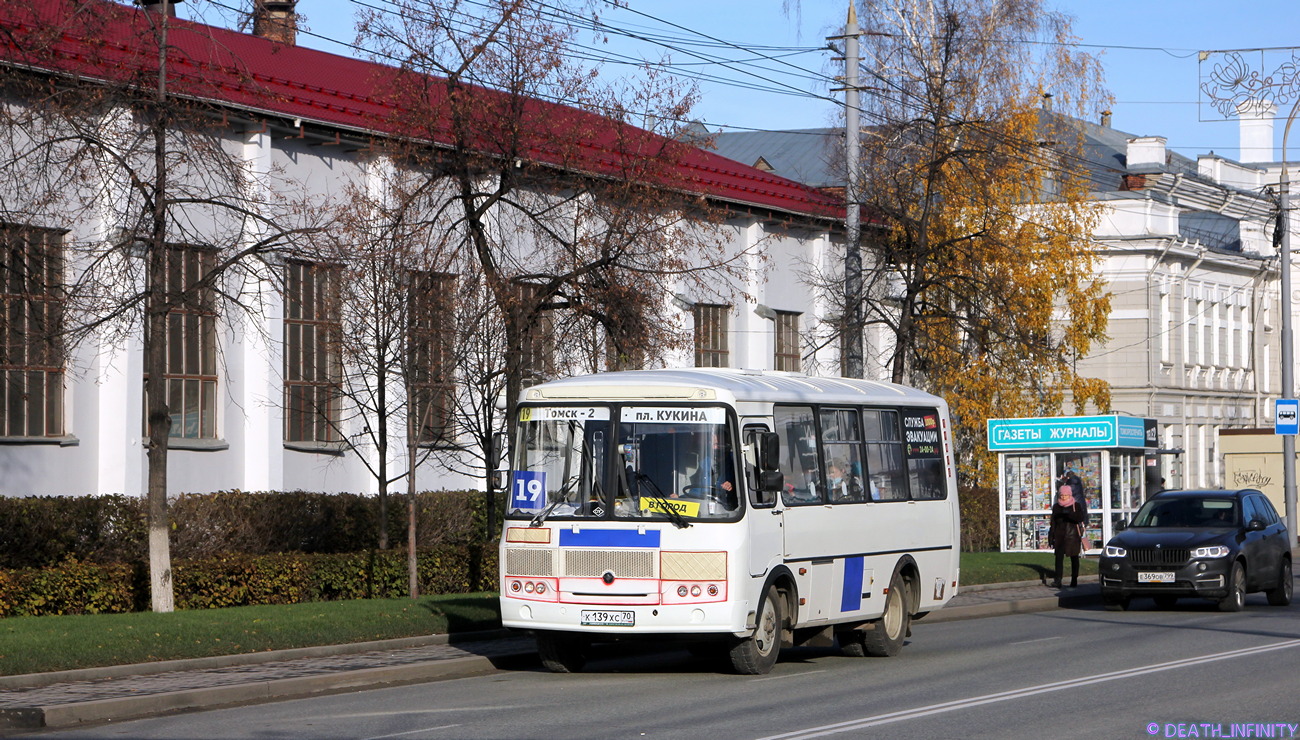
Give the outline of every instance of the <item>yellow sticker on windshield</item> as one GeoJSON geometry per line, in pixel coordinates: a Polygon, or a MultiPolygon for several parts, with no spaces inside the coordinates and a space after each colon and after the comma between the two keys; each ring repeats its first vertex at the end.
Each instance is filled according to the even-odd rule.
{"type": "Polygon", "coordinates": [[[640,501],[640,511],[656,511],[665,513],[669,508],[684,516],[695,517],[699,515],[700,507],[700,502],[683,500],[642,497],[640,501]]]}
{"type": "Polygon", "coordinates": [[[519,409],[519,422],[527,422],[531,420],[532,416],[532,407],[525,406],[519,409]]]}

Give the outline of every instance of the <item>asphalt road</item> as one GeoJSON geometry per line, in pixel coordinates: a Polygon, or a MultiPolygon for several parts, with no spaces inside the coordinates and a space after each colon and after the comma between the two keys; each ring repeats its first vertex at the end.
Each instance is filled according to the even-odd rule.
{"type": "Polygon", "coordinates": [[[830,649],[787,649],[771,675],[755,677],[729,675],[682,650],[653,653],[607,648],[579,675],[552,675],[531,667],[488,676],[109,724],[82,730],[33,733],[40,738],[394,738],[412,739],[629,738],[788,739],[822,737],[865,738],[1006,738],[1300,737],[1300,606],[1268,607],[1262,595],[1251,595],[1242,614],[1224,614],[1201,602],[1185,602],[1170,611],[1157,611],[1149,601],[1136,601],[1131,612],[1105,612],[1099,606],[938,624],[919,623],[901,655],[892,659],[847,658],[830,649]]]}

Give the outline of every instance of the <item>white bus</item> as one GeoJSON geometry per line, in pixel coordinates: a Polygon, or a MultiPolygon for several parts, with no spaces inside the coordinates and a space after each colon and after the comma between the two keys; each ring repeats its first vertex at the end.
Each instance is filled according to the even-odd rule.
{"type": "Polygon", "coordinates": [[[846,654],[891,656],[900,651],[913,619],[944,605],[957,591],[959,561],[959,518],[948,407],[941,398],[913,389],[886,383],[785,373],[720,369],[682,369],[605,373],[550,382],[525,390],[520,401],[500,559],[501,618],[507,627],[534,631],[543,665],[555,672],[580,671],[592,641],[637,637],[690,641],[692,652],[726,654],[737,673],[768,673],[782,647],[835,637],[846,654]]]}

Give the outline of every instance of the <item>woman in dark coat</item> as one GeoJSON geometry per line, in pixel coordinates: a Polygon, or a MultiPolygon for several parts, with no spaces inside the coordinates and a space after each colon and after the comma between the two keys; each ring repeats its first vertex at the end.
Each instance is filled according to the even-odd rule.
{"type": "Polygon", "coordinates": [[[1051,586],[1058,588],[1062,587],[1063,565],[1064,556],[1068,555],[1071,559],[1071,588],[1077,587],[1081,541],[1080,525],[1087,521],[1087,504],[1075,499],[1071,486],[1067,485],[1060,486],[1057,498],[1051,509],[1051,520],[1048,541],[1055,553],[1055,579],[1051,586]]]}

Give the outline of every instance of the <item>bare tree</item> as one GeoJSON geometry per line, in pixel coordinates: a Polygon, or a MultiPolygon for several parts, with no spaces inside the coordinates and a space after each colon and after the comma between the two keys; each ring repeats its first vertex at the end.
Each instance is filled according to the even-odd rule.
{"type": "Polygon", "coordinates": [[[333,393],[322,397],[322,404],[336,407],[334,414],[317,407],[311,415],[334,428],[332,433],[351,450],[376,482],[380,507],[378,548],[389,548],[389,486],[406,477],[411,494],[416,470],[433,445],[445,443],[444,397],[449,387],[442,375],[451,372],[446,353],[456,326],[447,320],[454,302],[456,276],[448,273],[448,259],[440,242],[443,235],[423,220],[422,199],[411,190],[422,184],[381,156],[365,164],[365,181],[350,188],[337,215],[337,227],[316,238],[316,260],[332,266],[335,283],[329,291],[330,313],[338,319],[337,336],[326,337],[325,344],[336,357],[330,372],[336,382],[333,393]]]}
{"type": "Polygon", "coordinates": [[[59,312],[27,341],[55,343],[71,362],[97,352],[119,351],[141,337],[144,360],[148,474],[149,565],[152,608],[160,613],[173,610],[167,503],[167,458],[173,439],[198,442],[215,438],[218,323],[261,311],[262,287],[277,276],[267,257],[292,252],[296,239],[314,228],[301,215],[322,212],[280,196],[274,173],[255,171],[239,153],[248,135],[232,128],[220,109],[201,101],[213,98],[208,82],[180,76],[172,69],[181,54],[173,38],[204,33],[203,27],[171,20],[166,1],[154,12],[141,12],[111,3],[68,0],[64,14],[52,19],[33,9],[27,23],[5,28],[10,40],[23,54],[2,67],[3,83],[10,96],[2,120],[3,221],[62,229],[58,250],[63,268],[51,274],[59,312]]]}
{"type": "Polygon", "coordinates": [[[455,345],[457,387],[450,412],[459,438],[440,460],[449,470],[482,475],[491,434],[511,424],[521,384],[548,376],[560,368],[602,365],[592,354],[653,359],[667,347],[680,346],[686,338],[676,331],[668,296],[688,285],[710,294],[730,293],[728,274],[737,270],[722,234],[721,213],[697,194],[679,164],[691,148],[665,133],[631,125],[635,116],[652,129],[685,117],[692,94],[660,85],[653,74],[644,88],[600,88],[592,70],[577,68],[561,52],[574,31],[556,19],[581,10],[522,0],[499,0],[468,13],[459,4],[400,0],[390,10],[363,17],[361,39],[386,58],[402,59],[402,68],[388,82],[402,109],[394,125],[408,145],[396,159],[427,182],[410,192],[442,235],[459,279],[456,323],[465,330],[455,345]],[[494,405],[503,392],[506,400],[504,419],[494,405]]]}

